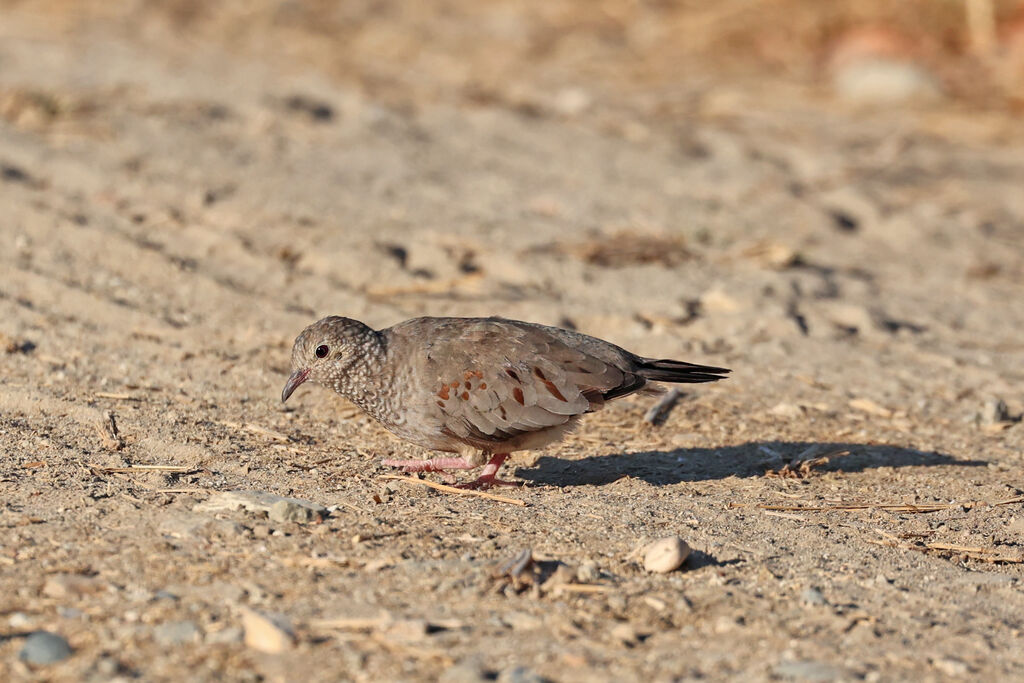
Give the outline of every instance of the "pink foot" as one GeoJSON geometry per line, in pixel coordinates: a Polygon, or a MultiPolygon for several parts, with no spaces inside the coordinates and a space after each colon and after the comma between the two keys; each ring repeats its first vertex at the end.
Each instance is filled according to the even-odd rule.
{"type": "Polygon", "coordinates": [[[498,479],[493,476],[479,476],[475,481],[455,485],[455,488],[477,490],[485,490],[495,486],[522,486],[519,482],[510,481],[498,479]]]}
{"type": "Polygon", "coordinates": [[[456,488],[480,490],[485,490],[495,486],[519,486],[519,483],[498,479],[496,478],[496,474],[501,466],[508,457],[507,453],[495,454],[482,470],[480,475],[476,480],[458,485],[456,488]]]}

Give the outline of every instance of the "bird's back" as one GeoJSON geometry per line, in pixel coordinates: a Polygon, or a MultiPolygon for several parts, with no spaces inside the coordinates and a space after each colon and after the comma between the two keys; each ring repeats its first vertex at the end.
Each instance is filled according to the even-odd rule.
{"type": "Polygon", "coordinates": [[[486,451],[525,447],[530,433],[562,428],[579,416],[600,407],[607,393],[630,392],[642,387],[646,380],[629,370],[637,357],[615,346],[592,337],[550,327],[495,318],[417,318],[383,331],[389,355],[401,356],[407,367],[414,368],[415,395],[421,397],[423,417],[443,436],[486,451]]]}

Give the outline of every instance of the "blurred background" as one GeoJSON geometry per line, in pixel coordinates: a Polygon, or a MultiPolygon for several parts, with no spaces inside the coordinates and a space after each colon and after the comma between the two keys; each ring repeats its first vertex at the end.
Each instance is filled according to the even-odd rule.
{"type": "Polygon", "coordinates": [[[310,68],[382,100],[408,104],[440,100],[463,103],[499,103],[569,114],[612,106],[651,116],[673,116],[684,103],[673,100],[683,82],[702,79],[753,84],[786,82],[853,102],[906,101],[918,97],[984,109],[1014,111],[1024,100],[1024,10],[1018,0],[912,0],[896,3],[874,0],[820,3],[812,0],[634,1],[477,2],[311,2],[154,0],[129,2],[4,1],[4,11],[68,37],[100,29],[139,41],[170,39],[181,49],[211,43],[241,55],[270,59],[284,66],[310,68]]]}
{"type": "MultiPolygon", "coordinates": [[[[182,665],[282,679],[321,663],[387,680],[441,669],[486,645],[505,663],[522,658],[551,679],[763,678],[766,665],[822,659],[839,669],[793,669],[817,680],[1005,679],[1021,672],[1020,507],[943,508],[933,516],[835,512],[830,519],[733,508],[733,503],[1013,500],[1024,477],[1024,122],[1024,7],[1019,0],[403,1],[0,0],[0,462],[0,496],[19,517],[0,562],[0,595],[17,596],[18,629],[57,628],[83,653],[69,659],[69,679],[125,669],[149,678],[180,677],[182,665]],[[578,329],[648,355],[732,367],[730,380],[688,391],[660,429],[642,423],[649,396],[615,402],[519,476],[537,485],[517,492],[535,507],[496,511],[462,499],[382,491],[380,458],[419,456],[335,396],[309,388],[280,406],[292,341],[303,327],[329,313],[351,316],[381,328],[417,315],[499,315],[578,329]],[[375,614],[447,619],[406,649],[388,650],[372,639],[300,636],[300,647],[275,660],[248,654],[227,596],[305,622],[344,613],[343,594],[375,614]],[[519,626],[500,625],[506,598],[482,587],[502,552],[543,540],[558,561],[597,566],[620,593],[544,601],[518,597],[519,626]],[[319,532],[203,513],[197,504],[218,491],[251,488],[341,505],[319,532]],[[638,537],[683,528],[705,564],[660,583],[627,558],[638,537]],[[96,593],[46,592],[32,581],[56,567],[105,583],[96,593]],[[168,466],[172,474],[139,474],[137,464],[168,466]],[[657,633],[611,636],[628,624],[657,633]],[[172,582],[184,600],[159,598],[172,582]],[[932,540],[974,555],[926,547],[932,540]]],[[[0,641],[0,679],[14,677],[19,640],[0,641]]]]}

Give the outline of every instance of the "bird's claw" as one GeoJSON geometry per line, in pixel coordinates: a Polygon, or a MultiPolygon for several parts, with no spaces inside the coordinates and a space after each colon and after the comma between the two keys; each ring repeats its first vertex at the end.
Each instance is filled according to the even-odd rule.
{"type": "Polygon", "coordinates": [[[487,477],[483,476],[473,481],[456,485],[455,488],[471,490],[486,490],[498,486],[510,486],[517,487],[522,484],[516,482],[498,479],[494,477],[487,477]]]}

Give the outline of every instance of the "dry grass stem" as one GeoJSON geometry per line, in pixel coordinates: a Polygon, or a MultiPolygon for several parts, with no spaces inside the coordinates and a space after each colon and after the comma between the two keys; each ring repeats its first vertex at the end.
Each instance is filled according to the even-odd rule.
{"type": "Polygon", "coordinates": [[[423,480],[397,475],[383,475],[381,478],[401,481],[412,484],[426,486],[438,490],[456,494],[474,496],[514,505],[525,507],[527,503],[521,500],[509,498],[471,489],[463,489],[443,484],[436,483],[428,480],[423,480]]]}
{"type": "Polygon", "coordinates": [[[975,508],[994,507],[1024,503],[1024,496],[1001,501],[968,501],[956,503],[916,504],[884,503],[841,503],[832,505],[812,506],[792,506],[733,503],[728,504],[729,509],[748,507],[754,507],[765,510],[776,511],[805,512],[813,512],[843,510],[862,510],[877,509],[895,512],[920,513],[927,513],[951,509],[961,508],[966,510],[975,508]]]}

